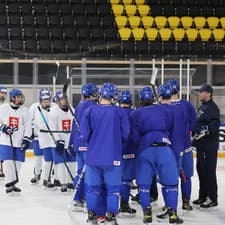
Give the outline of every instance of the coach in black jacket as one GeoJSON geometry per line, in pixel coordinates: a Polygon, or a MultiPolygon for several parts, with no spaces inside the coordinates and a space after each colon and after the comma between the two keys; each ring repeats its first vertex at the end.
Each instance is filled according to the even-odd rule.
{"type": "Polygon", "coordinates": [[[197,150],[197,171],[198,173],[200,186],[199,191],[199,198],[192,203],[194,204],[199,204],[203,208],[209,208],[218,205],[217,198],[217,179],[216,175],[217,157],[217,153],[219,146],[219,137],[220,115],[219,108],[215,103],[212,98],[213,90],[211,86],[206,84],[207,85],[202,85],[199,91],[199,99],[202,104],[198,110],[196,123],[194,131],[194,139],[193,144],[197,150]]]}

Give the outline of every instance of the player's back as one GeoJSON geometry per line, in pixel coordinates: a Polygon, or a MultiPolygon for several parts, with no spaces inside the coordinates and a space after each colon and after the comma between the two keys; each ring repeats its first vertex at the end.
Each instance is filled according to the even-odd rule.
{"type": "Polygon", "coordinates": [[[127,139],[129,134],[129,122],[127,116],[119,107],[112,105],[94,105],[85,110],[85,115],[82,119],[81,124],[81,132],[84,137],[84,140],[88,142],[88,150],[87,163],[94,165],[112,165],[116,163],[121,161],[122,141],[127,139]]]}

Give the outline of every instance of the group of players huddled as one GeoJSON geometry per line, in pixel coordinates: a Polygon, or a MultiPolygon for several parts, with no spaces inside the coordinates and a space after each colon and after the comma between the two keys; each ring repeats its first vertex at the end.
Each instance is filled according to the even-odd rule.
{"type": "Polygon", "coordinates": [[[69,109],[68,102],[62,92],[56,92],[52,103],[50,91],[46,89],[40,89],[39,102],[33,104],[29,109],[23,106],[24,100],[23,93],[18,89],[14,89],[9,92],[10,103],[5,102],[7,91],[6,87],[0,86],[0,160],[4,161],[3,166],[5,178],[6,193],[22,191],[17,185],[20,166],[25,159],[25,153],[32,140],[34,152],[34,176],[30,181],[35,184],[39,182],[42,176],[44,186],[48,188],[60,186],[62,193],[70,189],[74,189],[74,195],[71,208],[72,212],[83,211],[86,206],[90,224],[98,224],[102,223],[114,225],[118,224],[116,218],[119,213],[125,213],[135,216],[136,210],[130,207],[129,203],[132,181],[135,180],[138,187],[138,199],[143,211],[143,223],[147,224],[152,222],[152,209],[151,202],[157,199],[157,196],[151,196],[151,190],[158,181],[162,186],[162,193],[165,205],[161,213],[157,215],[158,219],[169,217],[169,223],[183,223],[182,219],[177,216],[178,191],[179,175],[181,184],[182,200],[182,210],[193,210],[190,204],[191,190],[191,178],[193,174],[193,155],[191,143],[191,135],[195,122],[196,115],[194,107],[187,101],[179,98],[179,84],[177,80],[169,80],[168,82],[159,86],[157,97],[151,87],[143,87],[139,92],[140,107],[136,109],[132,104],[132,95],[128,90],[118,91],[115,85],[111,83],[105,83],[99,90],[94,83],[86,83],[81,90],[82,98],[77,106],[73,116],[69,109]],[[52,171],[54,167],[54,180],[52,180],[52,171]]]}

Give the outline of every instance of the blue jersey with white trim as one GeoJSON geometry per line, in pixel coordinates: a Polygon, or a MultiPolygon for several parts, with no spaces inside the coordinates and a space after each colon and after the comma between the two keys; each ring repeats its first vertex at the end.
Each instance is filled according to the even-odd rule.
{"type": "Polygon", "coordinates": [[[98,166],[120,166],[122,157],[122,142],[126,141],[128,137],[130,130],[130,126],[129,122],[128,117],[125,112],[118,107],[113,105],[105,105],[101,104],[91,106],[86,110],[84,115],[81,120],[80,131],[83,136],[84,142],[85,140],[88,144],[87,158],[86,161],[87,165],[98,166]]]}
{"type": "Polygon", "coordinates": [[[131,134],[133,139],[139,146],[139,152],[140,152],[147,148],[156,143],[161,143],[170,144],[169,135],[169,133],[172,128],[172,122],[173,118],[169,111],[163,105],[154,105],[142,107],[134,111],[131,115],[131,134]]]}
{"type": "MultiPolygon", "coordinates": [[[[136,157],[136,154],[138,147],[134,142],[130,134],[128,138],[128,139],[123,145],[123,159],[131,159],[136,157]]],[[[124,110],[127,115],[128,115],[128,116],[130,120],[130,115],[134,110],[134,109],[126,107],[120,109],[124,110]]]]}
{"type": "MultiPolygon", "coordinates": [[[[73,143],[75,152],[80,151],[87,151],[87,143],[80,137],[79,126],[78,128],[74,121],[73,120],[73,124],[71,136],[71,142],[73,143]]],[[[81,100],[77,106],[76,105],[76,109],[75,114],[79,122],[82,120],[82,116],[84,115],[84,111],[89,107],[96,104],[96,101],[90,100],[81,100]]]]}

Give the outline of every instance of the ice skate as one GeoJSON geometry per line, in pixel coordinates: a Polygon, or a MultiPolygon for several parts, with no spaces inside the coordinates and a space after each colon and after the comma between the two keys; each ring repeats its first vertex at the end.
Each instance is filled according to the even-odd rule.
{"type": "Polygon", "coordinates": [[[36,173],[33,178],[32,178],[30,182],[33,184],[37,184],[40,180],[41,176],[40,174],[36,175],[36,173]]]}
{"type": "Polygon", "coordinates": [[[74,190],[74,185],[71,183],[67,183],[67,188],[71,190],[74,190]]]}
{"type": "Polygon", "coordinates": [[[85,211],[84,202],[83,201],[75,200],[72,202],[71,210],[74,212],[81,212],[85,211]]]}
{"type": "Polygon", "coordinates": [[[106,215],[105,219],[105,223],[103,224],[108,225],[118,225],[116,218],[116,215],[110,212],[107,212],[106,215]]]}
{"type": "Polygon", "coordinates": [[[155,216],[159,219],[164,219],[168,217],[169,216],[168,212],[168,208],[167,207],[163,207],[162,210],[163,211],[159,213],[155,216]]]}
{"type": "Polygon", "coordinates": [[[67,192],[67,184],[62,184],[61,187],[61,192],[67,192]]]}
{"type": "Polygon", "coordinates": [[[96,214],[92,211],[88,211],[88,222],[92,225],[97,225],[98,223],[97,224],[97,219],[96,214]]]}
{"type": "Polygon", "coordinates": [[[54,179],[53,183],[55,187],[61,187],[61,184],[59,180],[55,179],[54,179]]]}
{"type": "Polygon", "coordinates": [[[53,185],[50,181],[44,180],[43,179],[43,184],[46,188],[50,188],[51,189],[55,187],[54,184],[53,185]]]}
{"type": "Polygon", "coordinates": [[[8,194],[13,192],[13,187],[10,187],[6,188],[6,193],[8,194]]]}
{"type": "Polygon", "coordinates": [[[190,204],[190,201],[186,199],[183,199],[182,209],[184,210],[191,211],[193,210],[193,208],[190,204]]]}
{"type": "Polygon", "coordinates": [[[102,216],[98,216],[97,219],[97,224],[99,225],[100,224],[104,224],[105,220],[105,216],[104,215],[102,216]]]}
{"type": "Polygon", "coordinates": [[[22,190],[14,185],[15,186],[12,186],[14,192],[21,192],[22,190]]]}
{"type": "Polygon", "coordinates": [[[169,223],[182,224],[183,223],[183,219],[179,218],[176,212],[170,207],[168,207],[169,221],[169,223]]]}
{"type": "Polygon", "coordinates": [[[145,213],[144,214],[143,223],[146,224],[152,223],[152,207],[150,206],[149,205],[146,209],[145,213]]]}
{"type": "Polygon", "coordinates": [[[130,207],[129,203],[127,203],[121,200],[121,202],[119,212],[120,213],[119,216],[126,217],[134,217],[136,214],[136,210],[130,207]]]}

